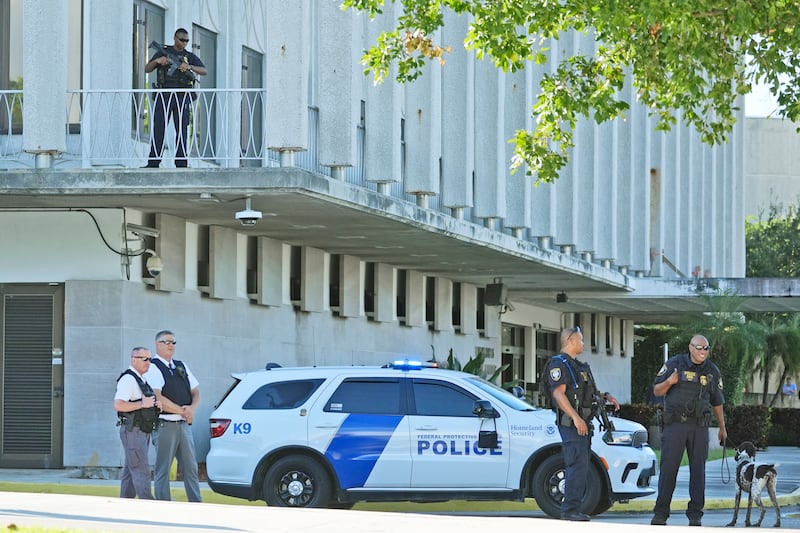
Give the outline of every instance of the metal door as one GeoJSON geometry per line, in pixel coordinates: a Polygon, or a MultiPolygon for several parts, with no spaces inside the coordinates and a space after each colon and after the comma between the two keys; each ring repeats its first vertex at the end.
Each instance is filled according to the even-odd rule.
{"type": "Polygon", "coordinates": [[[63,464],[63,397],[64,385],[63,346],[64,330],[63,311],[64,285],[0,285],[0,324],[3,328],[0,337],[0,392],[3,407],[0,411],[0,468],[61,468],[63,464]]]}

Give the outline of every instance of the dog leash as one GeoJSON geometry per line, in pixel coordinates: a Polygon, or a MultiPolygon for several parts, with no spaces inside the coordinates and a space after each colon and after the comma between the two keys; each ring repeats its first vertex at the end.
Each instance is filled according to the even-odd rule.
{"type": "Polygon", "coordinates": [[[733,445],[729,448],[733,450],[739,448],[735,444],[734,446],[732,441],[726,437],[725,440],[720,442],[723,451],[722,454],[721,468],[720,477],[722,484],[726,484],[730,483],[731,479],[731,473],[730,466],[726,452],[728,441],[733,445]]]}

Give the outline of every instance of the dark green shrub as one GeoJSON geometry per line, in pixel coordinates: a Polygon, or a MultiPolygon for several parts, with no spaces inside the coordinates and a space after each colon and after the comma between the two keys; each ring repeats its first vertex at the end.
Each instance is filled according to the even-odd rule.
{"type": "Polygon", "coordinates": [[[768,407],[763,405],[747,405],[733,406],[725,405],[725,419],[728,436],[728,446],[734,447],[745,441],[751,441],[759,449],[766,449],[769,444],[770,413],[768,407]]]}
{"type": "Polygon", "coordinates": [[[769,444],[777,446],[795,446],[800,445],[800,414],[800,409],[778,408],[772,408],[770,412],[771,427],[769,433],[769,444]]]}

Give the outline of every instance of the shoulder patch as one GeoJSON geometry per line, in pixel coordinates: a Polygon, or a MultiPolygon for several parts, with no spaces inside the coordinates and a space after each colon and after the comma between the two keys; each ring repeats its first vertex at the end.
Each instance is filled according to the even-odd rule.
{"type": "Polygon", "coordinates": [[[660,369],[657,374],[659,376],[661,376],[665,374],[667,370],[667,366],[665,363],[660,369]]]}
{"type": "Polygon", "coordinates": [[[556,382],[560,380],[561,376],[561,368],[557,367],[555,367],[550,370],[550,378],[554,381],[556,382]]]}

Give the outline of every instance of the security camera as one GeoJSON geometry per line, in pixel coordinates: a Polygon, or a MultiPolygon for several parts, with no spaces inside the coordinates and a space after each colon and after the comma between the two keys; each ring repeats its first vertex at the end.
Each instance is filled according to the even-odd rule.
{"type": "Polygon", "coordinates": [[[135,235],[141,237],[147,236],[149,237],[158,238],[161,232],[157,229],[143,226],[131,223],[126,223],[125,229],[135,235]]]}
{"type": "Polygon", "coordinates": [[[240,221],[242,226],[250,227],[255,225],[262,217],[262,212],[256,210],[246,209],[236,213],[235,218],[240,221]]]}
{"type": "Polygon", "coordinates": [[[157,255],[153,255],[147,259],[146,264],[146,268],[150,276],[156,277],[163,271],[164,265],[162,259],[157,255]]]}
{"type": "Polygon", "coordinates": [[[263,215],[261,211],[251,209],[251,200],[248,196],[245,200],[245,209],[235,213],[235,218],[240,221],[241,225],[247,227],[252,227],[261,219],[263,215]]]}

